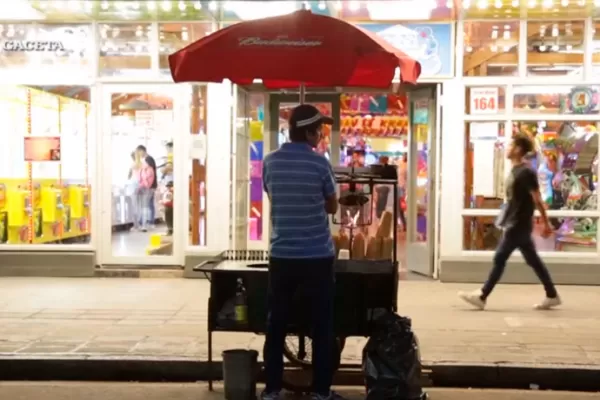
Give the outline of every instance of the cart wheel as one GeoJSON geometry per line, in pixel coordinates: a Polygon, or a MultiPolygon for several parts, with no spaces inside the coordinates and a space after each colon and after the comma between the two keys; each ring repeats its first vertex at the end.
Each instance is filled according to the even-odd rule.
{"type": "MultiPolygon", "coordinates": [[[[311,338],[303,335],[288,335],[285,340],[283,353],[286,359],[290,361],[294,365],[300,366],[304,368],[311,368],[312,364],[312,342],[311,338]]],[[[334,352],[332,356],[334,360],[334,364],[336,371],[339,366],[342,352],[345,346],[345,338],[341,337],[336,337],[335,342],[334,352]]]]}

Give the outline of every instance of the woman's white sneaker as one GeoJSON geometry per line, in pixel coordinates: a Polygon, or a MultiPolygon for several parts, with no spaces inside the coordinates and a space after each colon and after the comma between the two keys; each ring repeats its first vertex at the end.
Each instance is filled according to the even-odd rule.
{"type": "Polygon", "coordinates": [[[541,303],[537,304],[534,305],[534,309],[539,310],[549,310],[556,307],[561,305],[563,303],[562,302],[559,296],[552,298],[545,298],[541,303]]]}
{"type": "Polygon", "coordinates": [[[480,310],[482,310],[485,308],[486,302],[481,298],[482,294],[481,290],[477,290],[472,292],[459,292],[458,295],[460,299],[480,310]]]}

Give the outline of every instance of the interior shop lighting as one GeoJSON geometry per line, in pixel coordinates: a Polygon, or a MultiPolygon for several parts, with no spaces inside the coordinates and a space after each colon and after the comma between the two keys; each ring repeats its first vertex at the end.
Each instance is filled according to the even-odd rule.
{"type": "Polygon", "coordinates": [[[288,14],[297,10],[297,5],[295,1],[278,1],[274,2],[270,1],[254,1],[250,2],[244,1],[231,1],[227,3],[227,7],[233,12],[242,20],[251,20],[288,14]]]}
{"type": "Polygon", "coordinates": [[[595,0],[594,3],[594,4],[596,7],[600,7],[600,0],[595,0]]]}
{"type": "Polygon", "coordinates": [[[495,8],[497,9],[501,9],[503,5],[502,0],[496,0],[495,3],[495,8]]]}
{"type": "Polygon", "coordinates": [[[452,0],[450,0],[446,2],[446,8],[452,9],[454,5],[452,0]]]}
{"type": "Polygon", "coordinates": [[[325,10],[327,7],[326,3],[322,1],[321,0],[318,4],[318,9],[321,10],[325,10]]]}
{"type": "Polygon", "coordinates": [[[528,5],[529,8],[535,8],[537,4],[535,0],[529,0],[528,5]]]}
{"type": "Polygon", "coordinates": [[[217,2],[215,1],[211,1],[208,6],[210,11],[216,11],[218,7],[217,2]]]}
{"type": "Polygon", "coordinates": [[[408,0],[398,1],[374,0],[366,3],[366,7],[368,11],[371,20],[427,20],[431,17],[431,13],[437,8],[437,2],[434,0],[408,0]]]}
{"type": "Polygon", "coordinates": [[[8,7],[2,7],[2,13],[1,18],[6,21],[29,20],[41,20],[45,19],[45,15],[31,6],[26,0],[13,0],[8,7]]]}
{"type": "Polygon", "coordinates": [[[355,12],[359,10],[361,5],[359,1],[350,1],[348,7],[350,11],[355,12]]]}
{"type": "Polygon", "coordinates": [[[167,0],[163,0],[161,5],[161,9],[166,12],[167,12],[171,11],[172,7],[171,1],[167,0]]]}
{"type": "Polygon", "coordinates": [[[515,8],[520,6],[520,1],[518,0],[513,0],[512,3],[512,7],[514,7],[515,8]]]}
{"type": "Polygon", "coordinates": [[[478,8],[484,10],[482,9],[487,9],[489,5],[487,0],[478,0],[477,2],[477,6],[478,8]]]}
{"type": "Polygon", "coordinates": [[[182,12],[186,11],[187,5],[184,1],[180,1],[178,5],[179,10],[182,12]]]}
{"type": "Polygon", "coordinates": [[[147,1],[146,3],[146,7],[149,11],[153,11],[157,8],[156,7],[155,1],[147,1]]]}
{"type": "Polygon", "coordinates": [[[469,0],[463,0],[463,8],[465,9],[469,9],[471,5],[471,1],[469,0]]]}
{"type": "Polygon", "coordinates": [[[100,5],[101,9],[105,11],[108,10],[109,6],[109,2],[107,1],[102,1],[100,5]]]}
{"type": "Polygon", "coordinates": [[[553,0],[543,0],[542,6],[547,9],[550,8],[554,7],[553,0]]]}
{"type": "Polygon", "coordinates": [[[82,9],[82,3],[78,0],[69,0],[68,5],[69,9],[72,11],[76,12],[82,9]]]}

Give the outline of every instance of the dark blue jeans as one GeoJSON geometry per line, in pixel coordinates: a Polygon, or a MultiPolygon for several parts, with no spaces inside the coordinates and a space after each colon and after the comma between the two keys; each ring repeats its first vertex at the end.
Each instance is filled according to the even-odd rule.
{"type": "Polygon", "coordinates": [[[155,197],[154,195],[156,190],[157,189],[152,189],[151,194],[149,208],[149,219],[148,223],[153,224],[155,223],[156,219],[155,197]]]}
{"type": "Polygon", "coordinates": [[[268,315],[265,354],[266,386],[265,391],[269,393],[282,390],[283,364],[283,351],[286,334],[286,330],[294,296],[301,287],[309,302],[308,306],[311,312],[313,357],[313,391],[320,394],[329,395],[333,373],[333,365],[332,353],[334,344],[333,321],[333,308],[335,284],[334,258],[320,259],[284,259],[270,258],[269,265],[268,315]]]}
{"type": "Polygon", "coordinates": [[[524,228],[512,228],[505,231],[502,239],[496,250],[493,261],[493,267],[487,280],[482,289],[482,298],[485,300],[491,293],[503,274],[508,260],[510,256],[516,249],[520,250],[526,262],[533,270],[543,285],[548,298],[553,298],[557,297],[557,292],[547,268],[536,251],[532,236],[532,229],[528,227],[524,228]]]}

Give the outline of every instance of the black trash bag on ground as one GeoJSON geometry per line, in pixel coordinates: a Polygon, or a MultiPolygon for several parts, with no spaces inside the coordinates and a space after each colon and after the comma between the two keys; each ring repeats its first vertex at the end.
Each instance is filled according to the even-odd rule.
{"type": "Polygon", "coordinates": [[[419,348],[417,339],[411,328],[411,322],[409,318],[399,316],[391,312],[387,312],[375,320],[372,334],[363,350],[363,357],[362,368],[365,380],[367,395],[365,400],[419,400],[426,399],[426,395],[423,391],[421,385],[421,364],[419,348]]]}

